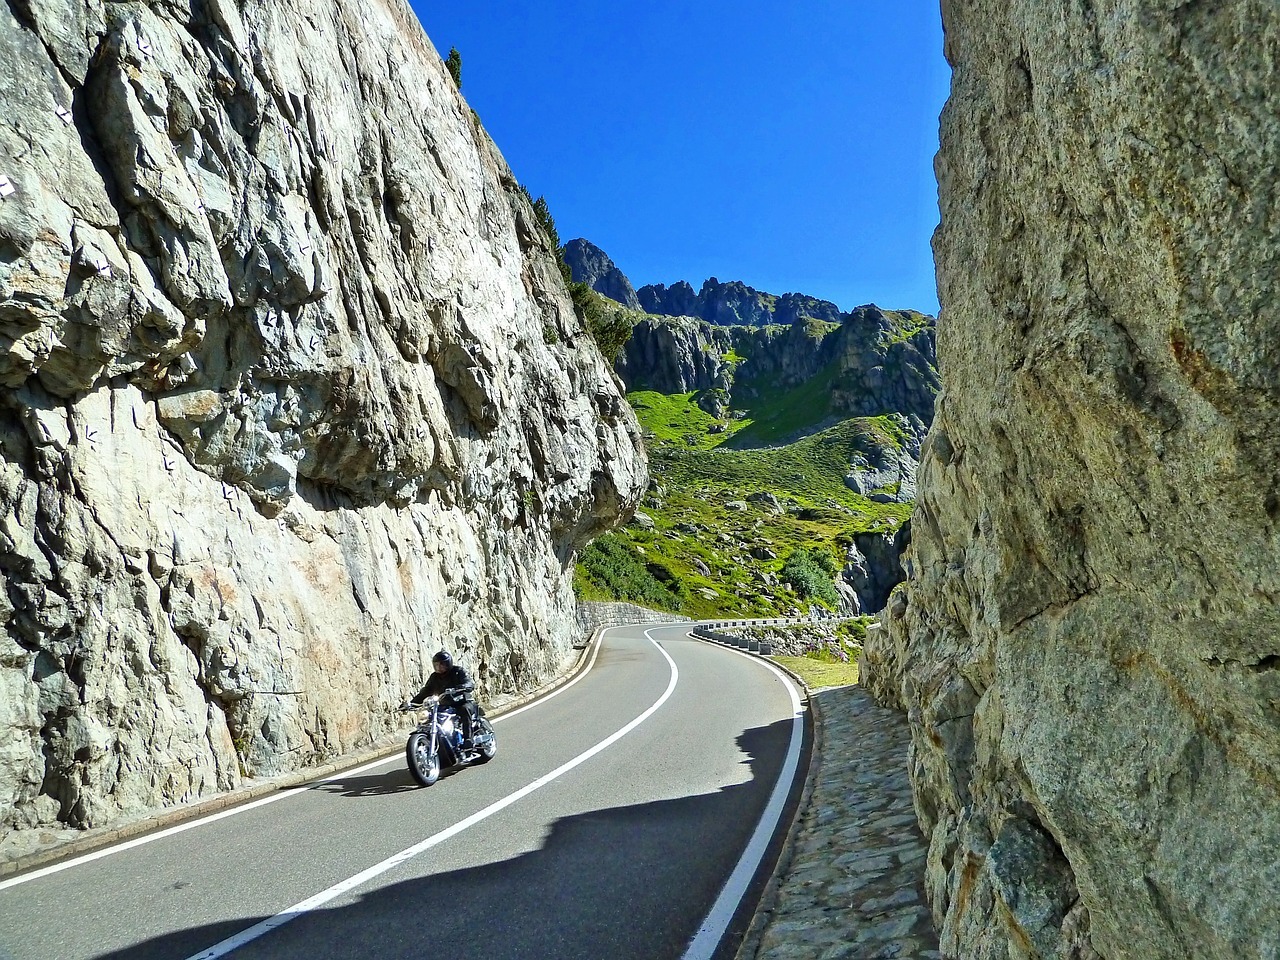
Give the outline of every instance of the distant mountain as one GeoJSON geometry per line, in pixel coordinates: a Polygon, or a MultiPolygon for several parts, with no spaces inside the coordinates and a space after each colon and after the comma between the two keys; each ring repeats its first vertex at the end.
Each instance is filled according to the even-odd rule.
{"type": "Polygon", "coordinates": [[[562,250],[575,282],[584,282],[595,291],[625,306],[657,316],[692,317],[720,326],[744,326],[791,325],[811,318],[839,324],[845,317],[836,304],[800,293],[772,294],[758,290],[740,281],[722,282],[713,277],[705,280],[698,292],[685,280],[669,285],[647,285],[637,290],[603,250],[586,239],[578,238],[568,242],[562,250]]]}
{"type": "Polygon", "coordinates": [[[631,317],[632,331],[614,366],[629,390],[653,390],[665,394],[698,393],[697,403],[712,416],[726,419],[749,410],[752,426],[735,439],[738,444],[787,442],[850,417],[872,417],[895,413],[914,418],[923,428],[931,422],[939,380],[936,368],[935,318],[915,311],[882,310],[871,303],[843,313],[835,303],[798,293],[776,295],[756,290],[740,281],[706,280],[697,293],[688,282],[635,288],[602,249],[580,237],[566,244],[563,252],[575,281],[586,283],[603,296],[650,315],[631,317]]]}
{"type": "Polygon", "coordinates": [[[839,323],[843,316],[835,303],[798,293],[788,293],[780,296],[757,290],[739,281],[721,282],[715,277],[706,280],[696,295],[688,282],[680,281],[668,287],[664,285],[647,285],[637,291],[640,305],[648,314],[693,317],[718,325],[762,326],[776,324],[791,325],[807,318],[839,323]]]}
{"type": "MultiPolygon", "coordinates": [[[[686,281],[634,290],[640,311],[605,304],[602,309],[624,315],[632,330],[615,363],[644,431],[652,478],[650,493],[632,523],[594,544],[578,567],[576,585],[582,596],[649,603],[695,617],[796,615],[816,603],[846,615],[881,610],[892,587],[904,578],[900,557],[910,535],[906,522],[915,496],[917,466],[938,390],[935,318],[912,310],[882,310],[871,303],[843,313],[834,303],[801,294],[774,295],[711,277],[697,291],[686,281]]],[[[615,291],[632,291],[608,257],[586,241],[575,241],[565,253],[577,279],[588,281],[600,294],[623,302],[615,291]]]]}
{"type": "Polygon", "coordinates": [[[585,282],[589,287],[607,297],[632,309],[642,309],[636,292],[628,278],[601,249],[583,238],[568,241],[563,250],[564,258],[571,270],[574,282],[585,282]]]}
{"type": "Polygon", "coordinates": [[[924,429],[933,419],[935,397],[940,387],[936,356],[936,320],[916,311],[886,311],[869,304],[849,312],[833,323],[810,320],[785,326],[721,325],[698,319],[649,316],[637,323],[614,366],[629,390],[652,390],[666,395],[696,393],[698,405],[717,418],[749,417],[752,424],[733,439],[732,446],[787,442],[850,417],[872,417],[895,413],[914,418],[924,429]]]}

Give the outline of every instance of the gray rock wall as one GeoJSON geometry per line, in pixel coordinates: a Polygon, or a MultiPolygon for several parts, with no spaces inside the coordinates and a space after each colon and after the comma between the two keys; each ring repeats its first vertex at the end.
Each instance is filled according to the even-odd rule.
{"type": "Polygon", "coordinates": [[[577,624],[582,643],[586,643],[597,628],[654,622],[687,622],[689,617],[654,610],[626,602],[588,602],[579,602],[577,609],[577,624]]]}
{"type": "Polygon", "coordinates": [[[855,534],[846,553],[845,563],[835,584],[842,597],[841,611],[850,615],[879,613],[886,605],[892,589],[906,578],[901,559],[911,538],[910,521],[893,533],[870,532],[855,534]]]}
{"type": "Polygon", "coordinates": [[[242,776],[296,768],[369,742],[395,723],[390,707],[420,684],[434,650],[447,645],[476,672],[485,695],[532,688],[553,675],[577,638],[569,573],[576,548],[632,510],[647,480],[638,430],[614,377],[575,317],[546,238],[513,179],[403,0],[209,0],[160,4],[27,0],[0,6],[0,173],[12,188],[0,202],[0,803],[0,831],[60,821],[82,827],[234,786],[242,776]]]}
{"type": "Polygon", "coordinates": [[[614,366],[630,390],[650,389],[669,394],[684,393],[728,385],[732,374],[731,365],[723,358],[734,346],[733,331],[688,318],[668,320],[651,318],[636,323],[614,366]]]}
{"type": "Polygon", "coordinates": [[[953,79],[938,158],[942,219],[935,241],[942,307],[938,347],[944,388],[922,462],[907,588],[888,606],[888,632],[866,646],[862,674],[879,697],[907,709],[913,724],[912,770],[917,811],[931,843],[927,878],[945,956],[966,958],[1051,957],[1126,960],[1275,958],[1280,934],[1280,452],[1280,204],[1280,7],[1263,0],[1170,4],[1139,0],[947,2],[942,4],[953,79]]]}

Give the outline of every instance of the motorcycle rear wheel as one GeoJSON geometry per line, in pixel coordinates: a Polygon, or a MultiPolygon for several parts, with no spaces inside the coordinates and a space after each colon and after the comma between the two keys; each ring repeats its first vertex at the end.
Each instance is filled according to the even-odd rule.
{"type": "Polygon", "coordinates": [[[416,780],[423,786],[431,786],[438,780],[441,768],[439,754],[431,751],[431,740],[430,735],[420,731],[416,731],[409,736],[406,747],[406,759],[409,770],[416,780]]]}

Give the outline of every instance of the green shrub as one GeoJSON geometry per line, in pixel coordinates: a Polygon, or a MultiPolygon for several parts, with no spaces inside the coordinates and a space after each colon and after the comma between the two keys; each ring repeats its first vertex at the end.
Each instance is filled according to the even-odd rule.
{"type": "Polygon", "coordinates": [[[685,588],[666,566],[652,561],[645,563],[615,534],[606,534],[587,546],[579,556],[578,564],[579,596],[584,593],[582,581],[601,589],[605,595],[659,609],[679,611],[684,603],[685,588]]]}
{"type": "Polygon", "coordinates": [[[573,281],[572,272],[564,257],[564,251],[554,219],[544,196],[533,199],[523,184],[520,189],[530,201],[536,218],[550,240],[557,255],[557,265],[570,294],[576,315],[595,341],[603,356],[612,364],[631,335],[634,323],[623,310],[606,308],[602,297],[595,293],[587,284],[573,281]]]}
{"type": "Polygon", "coordinates": [[[867,616],[857,619],[851,619],[842,621],[836,625],[836,635],[842,642],[851,643],[860,647],[866,642],[866,624],[875,621],[874,617],[867,616]]]}
{"type": "Polygon", "coordinates": [[[840,601],[834,584],[835,562],[831,556],[825,552],[801,548],[792,552],[782,567],[781,577],[792,586],[798,596],[803,599],[814,599],[834,608],[840,601]]]}
{"type": "MultiPolygon", "coordinates": [[[[585,282],[569,282],[569,290],[577,316],[593,337],[606,360],[613,364],[633,332],[633,323],[624,310],[607,307],[604,298],[594,292],[585,282]]],[[[565,264],[562,256],[561,265],[565,264]]]]}

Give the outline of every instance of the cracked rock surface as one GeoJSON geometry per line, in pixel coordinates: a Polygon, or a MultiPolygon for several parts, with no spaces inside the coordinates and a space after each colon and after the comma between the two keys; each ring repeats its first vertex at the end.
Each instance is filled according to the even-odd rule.
{"type": "Polygon", "coordinates": [[[1268,1],[1161,3],[1150,0],[1069,0],[1061,5],[943,1],[947,55],[955,70],[938,156],[942,221],[935,239],[942,307],[937,341],[944,390],[922,457],[906,588],[890,598],[885,630],[865,647],[862,677],[879,698],[907,710],[913,729],[912,772],[916,809],[929,842],[927,885],[945,956],[978,959],[1041,957],[1141,960],[1274,958],[1280,936],[1280,544],[1280,175],[1280,8],[1268,1]]]}
{"type": "Polygon", "coordinates": [[[482,697],[529,689],[550,678],[576,641],[570,574],[575,549],[631,512],[648,479],[637,427],[612,374],[574,314],[550,247],[513,175],[473,116],[404,0],[176,0],[167,3],[9,0],[0,9],[0,499],[0,832],[58,824],[83,827],[235,786],[241,777],[294,769],[371,742],[396,723],[390,708],[419,687],[433,651],[446,645],[477,675],[482,697]]]}

